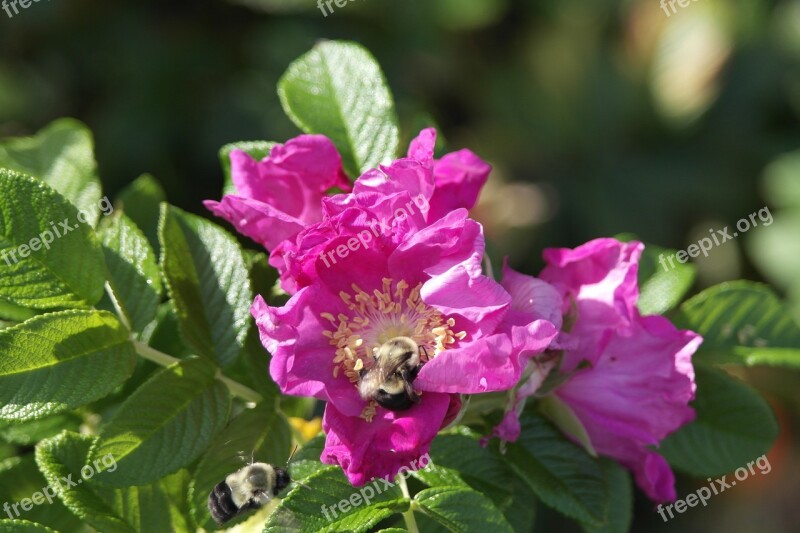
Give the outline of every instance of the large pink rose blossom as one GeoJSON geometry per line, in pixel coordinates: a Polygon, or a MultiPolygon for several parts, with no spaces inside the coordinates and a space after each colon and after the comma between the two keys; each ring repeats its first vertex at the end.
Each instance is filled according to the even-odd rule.
{"type": "Polygon", "coordinates": [[[283,307],[270,307],[259,295],[252,307],[263,345],[271,352],[270,374],[285,394],[314,397],[327,402],[323,423],[327,438],[322,462],[341,465],[352,484],[361,485],[373,477],[395,476],[399,469],[426,453],[435,434],[455,417],[460,405],[460,395],[508,390],[518,382],[529,359],[547,349],[559,330],[547,317],[560,318],[560,300],[540,317],[531,318],[514,310],[511,295],[499,284],[481,274],[484,245],[482,228],[457,204],[472,204],[482,181],[469,170],[472,159],[462,154],[449,159],[448,177],[457,174],[475,190],[455,201],[436,198],[437,182],[432,154],[434,136],[429,130],[412,143],[411,156],[364,174],[355,182],[352,193],[323,198],[323,220],[302,230],[294,241],[286,240],[276,248],[293,252],[282,257],[285,273],[297,290],[283,307]],[[374,353],[384,342],[399,336],[411,337],[423,349],[426,359],[412,385],[420,401],[404,412],[389,410],[359,394],[360,370],[372,366],[374,353]]]}
{"type": "MultiPolygon", "coordinates": [[[[598,453],[614,458],[633,472],[637,483],[652,500],[659,502],[675,500],[674,476],[666,460],[654,450],[666,436],[694,419],[694,411],[688,404],[694,398],[695,386],[691,358],[703,339],[695,332],[678,330],[666,319],[659,316],[641,317],[636,306],[638,297],[637,272],[643,245],[637,242],[623,243],[613,239],[597,239],[574,249],[548,249],[544,254],[547,265],[538,280],[516,274],[511,279],[519,286],[528,285],[530,292],[536,289],[543,298],[552,298],[553,291],[557,291],[563,313],[572,328],[552,347],[564,351],[558,372],[572,375],[553,392],[572,409],[587,431],[593,446],[598,453]],[[551,289],[543,287],[542,282],[550,283],[551,289]]],[[[520,433],[517,410],[524,397],[534,395],[552,367],[534,362],[531,377],[518,390],[516,401],[494,433],[506,440],[516,440],[520,433]]],[[[516,301],[512,304],[533,317],[542,313],[531,304],[537,300],[518,297],[527,292],[507,286],[516,301]]]]}

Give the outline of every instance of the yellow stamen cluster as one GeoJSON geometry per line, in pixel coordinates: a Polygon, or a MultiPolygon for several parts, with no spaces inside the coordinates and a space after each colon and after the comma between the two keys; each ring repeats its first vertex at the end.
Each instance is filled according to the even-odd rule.
{"type": "MultiPolygon", "coordinates": [[[[409,285],[404,279],[397,282],[385,277],[382,281],[382,290],[375,289],[371,294],[364,291],[356,284],[352,284],[352,293],[341,292],[340,297],[351,312],[349,317],[341,312],[337,317],[330,313],[321,313],[321,317],[331,322],[334,329],[322,332],[336,349],[333,365],[333,375],[337,378],[341,372],[354,384],[358,384],[360,371],[371,366],[373,356],[384,342],[398,336],[408,336],[424,349],[422,353],[432,358],[466,336],[465,332],[454,333],[455,319],[446,318],[438,311],[426,305],[420,297],[421,283],[409,291],[409,285]]],[[[371,420],[375,413],[374,401],[361,414],[366,420],[371,420]]]]}

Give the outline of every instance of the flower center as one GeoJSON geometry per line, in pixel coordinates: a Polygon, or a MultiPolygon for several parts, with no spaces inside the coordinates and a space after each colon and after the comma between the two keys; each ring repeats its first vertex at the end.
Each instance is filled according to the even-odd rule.
{"type": "Polygon", "coordinates": [[[352,283],[352,293],[342,291],[339,296],[350,311],[350,316],[341,313],[336,317],[326,312],[319,315],[332,323],[333,329],[322,332],[336,348],[333,371],[334,378],[343,373],[354,384],[358,383],[360,370],[370,364],[373,356],[384,343],[395,337],[404,336],[411,338],[421,347],[423,361],[428,357],[432,359],[459,340],[463,340],[467,334],[463,331],[454,333],[455,320],[444,316],[437,310],[426,305],[420,297],[421,283],[409,291],[409,285],[405,280],[395,281],[385,277],[382,281],[382,290],[375,289],[372,294],[365,292],[356,284],[352,283]]]}

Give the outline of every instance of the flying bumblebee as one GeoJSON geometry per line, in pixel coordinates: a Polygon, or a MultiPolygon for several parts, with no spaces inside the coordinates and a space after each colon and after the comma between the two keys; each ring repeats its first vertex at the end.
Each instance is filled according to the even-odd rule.
{"type": "Polygon", "coordinates": [[[287,469],[277,467],[264,463],[252,463],[229,475],[222,481],[216,485],[209,495],[208,502],[208,507],[212,517],[221,526],[240,514],[248,510],[261,508],[288,486],[291,482],[287,469]]]}

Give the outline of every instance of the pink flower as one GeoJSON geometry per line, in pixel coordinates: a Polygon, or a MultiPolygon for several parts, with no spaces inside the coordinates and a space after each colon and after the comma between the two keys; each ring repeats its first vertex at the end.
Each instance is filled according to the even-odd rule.
{"type": "Polygon", "coordinates": [[[284,240],[291,238],[309,225],[322,220],[321,199],[332,186],[349,190],[349,182],[342,168],[341,159],[332,142],[322,135],[302,135],[283,144],[273,147],[269,156],[259,162],[254,160],[245,151],[235,150],[230,154],[232,180],[238,194],[227,195],[219,202],[208,200],[203,204],[215,214],[227,220],[240,232],[271,250],[284,240]]]}
{"type": "Polygon", "coordinates": [[[325,199],[326,218],[302,237],[315,243],[295,265],[301,265],[299,289],[283,307],[271,307],[259,296],[252,308],[264,346],[272,353],[270,373],[284,394],[314,397],[327,402],[324,422],[327,438],[322,461],[342,466],[352,484],[361,485],[373,477],[391,476],[428,451],[435,434],[457,414],[460,395],[507,390],[518,382],[529,359],[549,346],[559,331],[547,317],[560,318],[560,301],[553,302],[557,309],[543,309],[542,317],[530,317],[514,310],[511,296],[501,285],[480,274],[484,247],[482,229],[461,207],[434,220],[426,218],[426,209],[414,208],[414,198],[435,196],[431,169],[418,160],[406,158],[381,171],[368,172],[355,183],[353,193],[325,199]],[[384,343],[398,337],[410,337],[419,347],[423,363],[411,385],[421,399],[409,409],[400,411],[385,408],[375,399],[361,397],[358,386],[362,373],[376,365],[374,356],[384,343]],[[376,217],[386,222],[378,232],[371,231],[376,217]],[[398,216],[398,209],[406,209],[406,215],[398,216]]]}
{"type": "MultiPolygon", "coordinates": [[[[615,459],[632,471],[639,486],[655,502],[675,500],[674,476],[665,459],[654,450],[666,436],[694,419],[694,410],[687,404],[694,398],[695,386],[691,357],[703,340],[695,332],[678,330],[666,319],[659,316],[641,317],[636,307],[638,296],[637,276],[638,262],[644,246],[639,242],[622,243],[613,239],[597,239],[574,249],[548,249],[544,254],[547,265],[540,276],[560,294],[563,314],[573,323],[568,336],[562,341],[563,357],[557,371],[573,375],[553,393],[572,409],[584,426],[596,451],[615,459]],[[583,362],[588,368],[578,367],[583,362]]],[[[551,368],[545,365],[537,369],[518,393],[517,402],[535,393],[551,368]]],[[[506,440],[515,440],[520,432],[513,408],[495,432],[506,440]]]]}
{"type": "Polygon", "coordinates": [[[492,168],[467,149],[451,153],[438,160],[433,157],[436,134],[433,129],[425,129],[411,143],[408,156],[376,169],[369,170],[355,182],[353,193],[328,196],[327,192],[334,187],[347,191],[351,190],[342,169],[341,159],[332,143],[321,135],[303,135],[274,148],[267,158],[258,163],[240,150],[231,153],[231,173],[238,194],[225,196],[221,202],[206,201],[205,205],[218,216],[226,219],[241,233],[260,243],[271,252],[269,263],[279,270],[283,289],[292,294],[315,279],[316,258],[329,239],[341,234],[352,234],[346,227],[361,224],[363,239],[370,231],[377,240],[378,233],[387,233],[386,226],[402,225],[414,230],[428,226],[459,208],[471,209],[492,168]]]}

